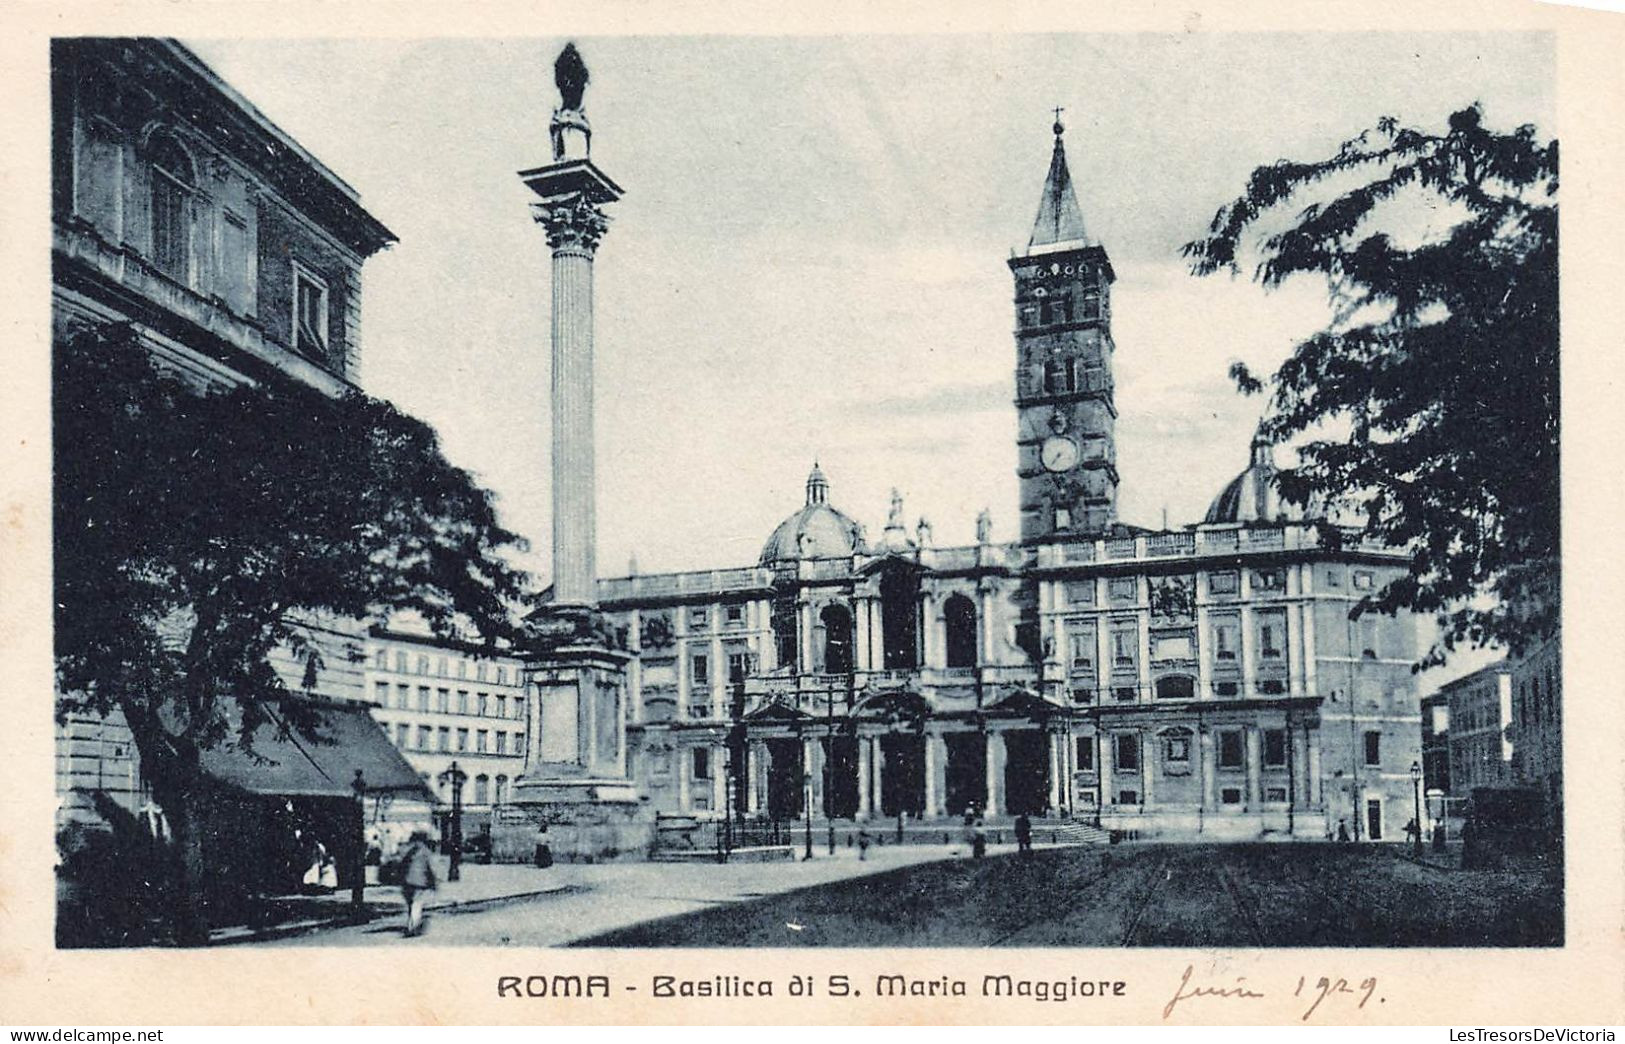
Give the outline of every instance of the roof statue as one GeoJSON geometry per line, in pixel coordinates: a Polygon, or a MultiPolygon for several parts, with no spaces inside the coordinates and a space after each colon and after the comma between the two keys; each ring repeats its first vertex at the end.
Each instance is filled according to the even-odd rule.
{"type": "Polygon", "coordinates": [[[554,69],[555,83],[561,95],[561,108],[565,110],[580,110],[585,89],[590,79],[589,72],[574,43],[570,41],[562,50],[555,62],[554,69]]]}
{"type": "Polygon", "coordinates": [[[981,545],[988,544],[991,538],[992,520],[990,509],[985,508],[977,515],[975,532],[977,543],[981,545]]]}
{"type": "Polygon", "coordinates": [[[887,528],[903,528],[903,499],[898,489],[894,487],[891,491],[890,502],[890,508],[887,523],[887,528]]]}

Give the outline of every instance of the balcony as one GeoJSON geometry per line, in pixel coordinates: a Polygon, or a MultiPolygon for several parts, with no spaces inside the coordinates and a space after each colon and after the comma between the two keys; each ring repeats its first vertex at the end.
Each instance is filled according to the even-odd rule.
{"type": "Polygon", "coordinates": [[[771,581],[771,571],[754,568],[738,568],[599,579],[597,586],[598,598],[604,603],[672,600],[688,596],[713,596],[769,589],[771,581]]]}

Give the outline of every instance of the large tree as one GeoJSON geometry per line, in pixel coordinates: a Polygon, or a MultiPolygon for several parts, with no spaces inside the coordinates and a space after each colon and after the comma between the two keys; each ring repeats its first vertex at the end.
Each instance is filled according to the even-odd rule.
{"type": "Polygon", "coordinates": [[[432,428],[360,393],[334,398],[292,381],[205,391],[156,366],[128,326],[88,329],[53,346],[55,650],[60,713],[121,711],[134,736],[144,773],[170,821],[180,852],[183,903],[176,932],[185,943],[204,939],[200,753],[225,742],[249,746],[259,727],[293,728],[319,741],[314,715],[303,713],[272,661],[290,654],[307,662],[300,688],[315,683],[322,666],[305,624],[321,618],[364,621],[401,608],[417,611],[441,634],[470,626],[491,643],[516,637],[517,609],[528,601],[528,578],[507,559],[523,542],[499,524],[491,496],[443,458],[432,428]]]}
{"type": "Polygon", "coordinates": [[[1505,646],[1516,652],[1557,627],[1559,603],[1560,477],[1559,472],[1558,147],[1526,124],[1504,134],[1488,129],[1477,104],[1452,114],[1443,133],[1405,127],[1386,117],[1326,158],[1305,162],[1283,160],[1255,169],[1241,196],[1218,210],[1205,237],[1185,245],[1195,274],[1238,273],[1244,260],[1255,260],[1254,279],[1270,289],[1300,275],[1326,280],[1334,315],[1328,327],[1298,343],[1274,373],[1261,380],[1238,363],[1230,371],[1243,393],[1269,392],[1263,431],[1276,440],[1298,440],[1298,463],[1280,477],[1283,496],[1294,503],[1340,503],[1356,512],[1364,537],[1413,551],[1409,572],[1360,602],[1355,612],[1415,610],[1440,616],[1440,638],[1424,662],[1437,664],[1461,644],[1505,646]]]}

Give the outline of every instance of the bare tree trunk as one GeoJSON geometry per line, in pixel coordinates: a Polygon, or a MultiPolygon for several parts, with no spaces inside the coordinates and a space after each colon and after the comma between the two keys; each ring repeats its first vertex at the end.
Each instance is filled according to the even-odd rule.
{"type": "Polygon", "coordinates": [[[177,848],[179,877],[174,895],[173,926],[177,942],[184,946],[201,946],[208,942],[209,928],[205,907],[204,878],[204,780],[195,751],[165,751],[162,743],[146,743],[142,752],[143,767],[151,782],[155,799],[166,815],[177,848]]]}

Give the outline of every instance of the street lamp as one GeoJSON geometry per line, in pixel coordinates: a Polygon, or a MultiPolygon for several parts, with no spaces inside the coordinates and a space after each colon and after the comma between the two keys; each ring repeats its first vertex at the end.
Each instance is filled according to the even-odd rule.
{"type": "Polygon", "coordinates": [[[1410,775],[1413,781],[1414,809],[1414,832],[1412,836],[1412,855],[1420,860],[1423,852],[1422,836],[1422,825],[1420,807],[1422,769],[1418,762],[1414,761],[1410,767],[1410,775]]]}
{"type": "Polygon", "coordinates": [[[451,787],[450,844],[451,849],[447,881],[460,881],[462,849],[461,812],[462,805],[461,798],[462,788],[467,779],[467,775],[454,760],[448,769],[442,772],[438,778],[441,784],[451,787]]]}
{"type": "Polygon", "coordinates": [[[812,791],[812,777],[810,773],[804,772],[803,779],[805,815],[805,848],[803,862],[813,859],[811,825],[812,791]]]}
{"type": "Polygon", "coordinates": [[[359,913],[364,904],[365,871],[367,850],[365,832],[365,795],[366,789],[362,770],[356,768],[351,786],[354,795],[355,811],[355,830],[356,854],[352,864],[352,887],[351,904],[353,912],[359,913]]]}

